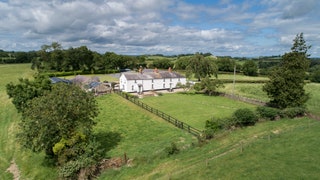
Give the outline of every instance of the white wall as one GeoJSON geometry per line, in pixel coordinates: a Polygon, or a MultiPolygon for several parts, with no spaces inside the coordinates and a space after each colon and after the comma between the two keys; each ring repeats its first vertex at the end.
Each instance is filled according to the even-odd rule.
{"type": "Polygon", "coordinates": [[[143,91],[158,90],[163,89],[176,88],[177,83],[179,82],[182,84],[186,84],[186,78],[174,78],[168,79],[170,78],[163,80],[165,79],[161,79],[137,80],[127,80],[123,74],[120,77],[120,89],[121,91],[130,92],[138,92],[139,89],[138,84],[143,84],[143,91]]]}

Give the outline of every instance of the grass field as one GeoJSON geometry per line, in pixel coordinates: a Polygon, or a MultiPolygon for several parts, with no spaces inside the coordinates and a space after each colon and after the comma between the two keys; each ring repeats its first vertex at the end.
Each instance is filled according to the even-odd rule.
{"type": "MultiPolygon", "coordinates": [[[[225,88],[220,88],[219,91],[229,93],[227,94],[231,94],[234,92],[235,95],[237,95],[260,100],[266,102],[270,101],[266,93],[262,90],[263,84],[237,83],[233,91],[233,84],[224,84],[225,88]]],[[[307,83],[305,87],[306,92],[309,93],[310,97],[306,104],[309,111],[314,114],[320,116],[320,84],[318,83],[307,83]]]]}
{"type": "Polygon", "coordinates": [[[120,170],[111,170],[106,172],[98,179],[202,179],[318,179],[320,175],[320,168],[319,164],[320,160],[318,149],[320,142],[318,138],[320,134],[320,122],[305,118],[292,120],[286,119],[279,121],[260,123],[253,127],[250,127],[235,131],[231,131],[218,139],[209,142],[201,147],[195,147],[166,159],[159,159],[156,163],[152,163],[152,168],[146,168],[143,166],[136,165],[132,167],[124,167],[120,170]]]}
{"type": "Polygon", "coordinates": [[[194,95],[186,94],[164,94],[163,96],[153,97],[147,97],[142,99],[141,101],[172,116],[196,128],[200,129],[204,129],[205,121],[210,119],[213,117],[219,118],[228,117],[232,115],[232,113],[240,107],[245,108],[255,109],[256,106],[249,104],[218,96],[209,96],[201,94],[192,94],[194,95]]]}
{"type": "MultiPolygon", "coordinates": [[[[246,76],[242,74],[236,74],[235,80],[237,81],[238,80],[257,80],[255,81],[262,80],[268,80],[268,77],[262,76],[246,76]]],[[[218,79],[229,79],[233,80],[234,79],[234,75],[232,74],[218,74],[218,79]]]]}
{"type": "MultiPolygon", "coordinates": [[[[260,122],[255,126],[229,131],[219,134],[217,138],[201,146],[194,146],[196,139],[189,134],[167,123],[163,120],[138,107],[115,94],[97,97],[100,111],[94,131],[98,139],[107,150],[106,157],[121,157],[125,152],[132,161],[131,166],[127,166],[117,169],[105,171],[98,179],[219,179],[320,179],[320,161],[319,150],[320,122],[308,118],[284,119],[278,121],[260,122]],[[164,150],[172,142],[176,142],[181,150],[179,154],[167,157],[164,150]]],[[[15,138],[20,118],[6,94],[5,85],[11,81],[16,83],[21,76],[31,78],[34,72],[29,68],[31,64],[21,64],[17,65],[0,65],[1,76],[0,91],[0,179],[7,180],[13,179],[11,174],[5,171],[13,158],[21,171],[21,179],[58,179],[56,168],[45,166],[43,154],[36,154],[21,148],[15,138]]],[[[196,111],[203,112],[197,116],[202,120],[210,119],[214,115],[223,117],[228,115],[238,107],[244,107],[248,104],[218,98],[198,95],[168,94],[158,97],[142,99],[150,102],[152,107],[171,106],[171,111],[162,110],[169,114],[174,113],[180,116],[179,121],[185,118],[196,119],[192,112],[196,111]],[[209,108],[215,106],[216,110],[209,108]]],[[[312,95],[306,106],[313,112],[317,112],[319,108],[320,97],[319,90],[320,84],[308,84],[305,89],[312,95]]],[[[243,85],[242,91],[237,84],[236,91],[260,97],[256,86],[243,85]]],[[[195,125],[203,128],[203,122],[195,121],[195,125]]],[[[255,108],[250,104],[248,108],[255,108]]]]}

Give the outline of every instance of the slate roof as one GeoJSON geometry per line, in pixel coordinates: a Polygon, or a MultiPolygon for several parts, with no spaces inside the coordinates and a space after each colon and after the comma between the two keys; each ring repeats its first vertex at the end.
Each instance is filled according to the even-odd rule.
{"type": "Polygon", "coordinates": [[[62,82],[63,83],[70,84],[73,82],[71,80],[59,78],[60,77],[50,77],[51,83],[53,84],[62,82]]]}
{"type": "Polygon", "coordinates": [[[147,80],[156,79],[173,78],[185,78],[185,77],[175,72],[164,71],[154,72],[145,71],[142,73],[123,73],[127,80],[147,80]]]}

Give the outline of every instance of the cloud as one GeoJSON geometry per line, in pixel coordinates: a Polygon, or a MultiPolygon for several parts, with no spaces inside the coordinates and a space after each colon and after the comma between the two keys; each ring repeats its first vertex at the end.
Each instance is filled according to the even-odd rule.
{"type": "Polygon", "coordinates": [[[248,56],[281,54],[290,49],[293,37],[298,33],[304,32],[306,39],[311,41],[317,51],[313,51],[319,56],[320,37],[318,31],[320,24],[317,18],[320,14],[318,0],[298,1],[287,0],[239,1],[223,0],[217,3],[213,2],[208,3],[195,1],[173,0],[97,0],[93,1],[87,0],[36,0],[32,1],[14,0],[0,2],[0,38],[0,49],[11,50],[35,50],[40,49],[41,45],[57,41],[67,48],[71,46],[76,47],[84,45],[91,49],[102,53],[109,51],[126,54],[148,54],[155,53],[170,54],[202,52],[210,52],[217,55],[248,56]]]}

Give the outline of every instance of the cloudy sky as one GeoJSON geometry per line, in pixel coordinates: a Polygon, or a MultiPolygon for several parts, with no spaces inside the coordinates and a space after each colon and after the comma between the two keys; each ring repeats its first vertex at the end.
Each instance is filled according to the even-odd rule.
{"type": "Polygon", "coordinates": [[[303,32],[308,45],[312,45],[310,52],[313,57],[320,57],[320,0],[314,0],[29,0],[0,0],[0,49],[18,51],[40,50],[41,45],[59,42],[65,49],[85,45],[91,50],[103,53],[110,51],[120,54],[154,54],[158,53],[168,55],[185,53],[208,52],[220,56],[227,55],[241,57],[245,56],[249,57],[271,55],[279,55],[289,51],[296,34],[303,32]]]}

